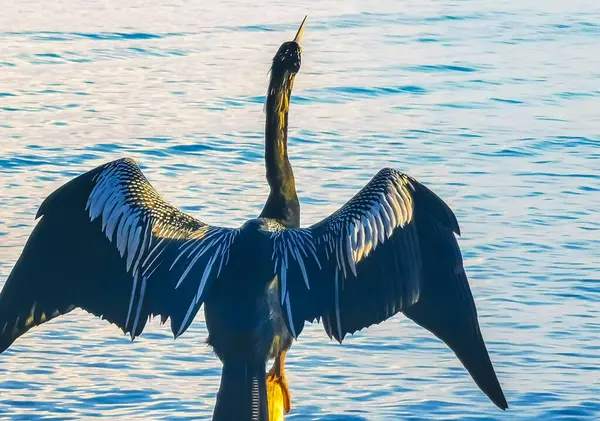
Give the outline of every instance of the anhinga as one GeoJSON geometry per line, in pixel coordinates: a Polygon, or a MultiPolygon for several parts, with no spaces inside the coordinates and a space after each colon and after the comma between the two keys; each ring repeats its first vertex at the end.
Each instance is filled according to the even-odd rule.
{"type": "Polygon", "coordinates": [[[213,419],[220,421],[265,421],[280,418],[289,410],[289,394],[283,371],[285,354],[306,323],[320,320],[329,336],[342,343],[345,335],[383,321],[400,312],[444,341],[455,353],[482,391],[502,410],[508,407],[485,347],[456,237],[460,230],[453,212],[440,198],[414,178],[392,169],[382,169],[370,182],[334,214],[307,228],[300,228],[300,211],[292,170],[287,154],[287,127],[290,98],[295,75],[300,70],[303,22],[294,40],[281,45],[273,60],[266,102],[265,158],[270,194],[261,215],[235,229],[210,226],[177,210],[160,197],[131,158],[110,162],[77,177],[51,194],[41,205],[36,217],[40,219],[0,294],[0,353],[33,327],[79,307],[114,324],[133,337],[140,335],[150,317],[160,315],[163,322],[170,318],[175,338],[184,333],[203,304],[209,335],[208,342],[224,365],[213,419]],[[267,376],[265,365],[270,358],[276,359],[267,376]]]}

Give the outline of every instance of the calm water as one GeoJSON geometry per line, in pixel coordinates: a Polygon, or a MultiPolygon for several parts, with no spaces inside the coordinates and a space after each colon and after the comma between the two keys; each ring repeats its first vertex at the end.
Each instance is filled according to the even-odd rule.
{"type": "MultiPolygon", "coordinates": [[[[305,12],[309,14],[301,72],[296,81],[290,120],[290,150],[307,225],[333,212],[383,166],[394,166],[428,184],[455,209],[464,234],[460,241],[480,313],[483,332],[511,408],[506,414],[496,409],[478,389],[450,351],[427,332],[400,316],[347,339],[343,347],[328,341],[320,325],[308,327],[287,358],[294,405],[290,420],[385,420],[402,419],[571,420],[600,419],[600,4],[596,0],[540,1],[443,0],[363,3],[307,0],[298,2],[212,2],[149,1],[107,2],[22,2],[7,0],[0,14],[0,283],[6,279],[34,225],[33,216],[44,197],[73,176],[122,155],[136,158],[153,184],[169,200],[208,223],[235,226],[259,213],[267,194],[263,164],[263,102],[270,59],[281,42],[291,39],[305,12]]],[[[183,337],[172,342],[169,329],[154,321],[133,344],[116,328],[77,310],[26,335],[0,358],[0,419],[206,419],[211,417],[221,366],[204,343],[206,332],[202,314],[183,337]]]]}

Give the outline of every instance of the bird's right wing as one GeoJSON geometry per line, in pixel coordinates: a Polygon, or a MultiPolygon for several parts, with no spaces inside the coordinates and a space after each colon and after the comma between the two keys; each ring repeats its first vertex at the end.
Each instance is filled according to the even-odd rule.
{"type": "Polygon", "coordinates": [[[15,339],[33,327],[78,307],[116,324],[133,338],[141,333],[149,317],[159,314],[164,322],[170,317],[172,331],[176,337],[187,329],[202,304],[211,285],[229,260],[229,249],[239,230],[209,226],[181,212],[166,202],[149,183],[135,162],[130,159],[121,159],[101,166],[74,179],[51,194],[40,207],[37,215],[40,219],[0,294],[0,353],[10,346],[15,339]]]}
{"type": "Polygon", "coordinates": [[[314,226],[304,229],[277,229],[271,234],[276,272],[280,280],[280,298],[290,332],[295,336],[299,335],[305,322],[321,319],[328,335],[342,342],[345,335],[381,322],[401,312],[443,340],[455,353],[480,387],[503,410],[507,405],[490,360],[480,331],[475,304],[468,283],[455,233],[459,235],[459,227],[453,212],[437,195],[409,176],[392,169],[383,169],[359,192],[336,212],[314,226]]]}

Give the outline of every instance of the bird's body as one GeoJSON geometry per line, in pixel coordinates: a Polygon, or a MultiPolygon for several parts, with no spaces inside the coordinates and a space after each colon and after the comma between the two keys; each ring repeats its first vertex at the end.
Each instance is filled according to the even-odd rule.
{"type": "Polygon", "coordinates": [[[265,241],[261,235],[265,230],[265,221],[257,219],[248,221],[240,228],[236,238],[229,251],[232,256],[240,257],[225,266],[220,276],[221,281],[212,286],[210,297],[204,303],[205,317],[209,334],[208,341],[221,360],[233,359],[239,360],[251,355],[265,362],[269,358],[281,312],[274,317],[270,296],[274,277],[271,270],[264,270],[269,267],[256,264],[271,258],[265,254],[269,247],[256,246],[265,241]],[[254,248],[254,253],[250,254],[245,251],[254,248]]]}
{"type": "Polygon", "coordinates": [[[46,198],[37,213],[39,220],[0,294],[0,354],[29,329],[79,307],[116,325],[133,338],[141,334],[149,318],[159,315],[164,323],[169,319],[175,338],[184,333],[203,304],[208,332],[208,342],[224,366],[213,417],[215,421],[280,421],[290,408],[290,395],[285,376],[285,355],[307,322],[321,321],[328,336],[342,342],[346,335],[383,321],[400,312],[444,341],[455,353],[483,392],[502,410],[508,407],[485,346],[455,234],[460,234],[454,213],[439,197],[415,179],[389,167],[378,172],[367,185],[335,213],[308,228],[300,228],[300,208],[292,169],[287,153],[288,111],[295,74],[300,70],[302,25],[294,41],[284,43],[274,57],[266,103],[265,160],[270,194],[260,215],[237,228],[212,227],[174,208],[156,192],[133,160],[125,158],[107,163],[70,181],[46,198]],[[265,367],[269,359],[275,360],[268,374],[265,367]]]}
{"type": "MultiPolygon", "coordinates": [[[[276,358],[282,350],[279,339],[286,330],[282,317],[281,304],[273,298],[277,293],[272,271],[264,269],[269,266],[259,264],[272,258],[264,252],[269,249],[268,245],[258,246],[267,241],[263,234],[267,233],[268,219],[248,220],[241,228],[237,238],[230,250],[233,256],[244,256],[227,267],[222,274],[222,282],[216,283],[204,305],[205,317],[209,335],[208,342],[224,365],[219,396],[214,420],[254,419],[247,416],[253,412],[252,404],[257,405],[251,394],[257,390],[265,396],[258,401],[266,405],[267,387],[265,376],[265,364],[269,358],[276,358]],[[249,249],[255,249],[255,254],[244,253],[249,249]],[[227,387],[232,387],[235,392],[229,393],[227,387]],[[240,399],[240,395],[249,397],[240,399]]],[[[267,407],[259,410],[266,421],[267,407]]]]}

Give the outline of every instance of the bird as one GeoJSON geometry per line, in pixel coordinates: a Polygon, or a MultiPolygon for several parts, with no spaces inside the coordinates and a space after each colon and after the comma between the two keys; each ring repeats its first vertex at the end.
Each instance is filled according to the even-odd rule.
{"type": "Polygon", "coordinates": [[[273,59],[265,105],[265,163],[269,194],[261,214],[236,228],[211,225],[183,212],[163,199],[132,158],[120,158],[81,174],[57,189],[42,202],[36,215],[38,220],[0,294],[0,354],[30,329],[79,308],[118,326],[133,339],[140,335],[151,318],[159,316],[163,324],[169,321],[175,339],[186,331],[202,306],[208,332],[207,342],[223,365],[213,413],[214,421],[278,421],[291,409],[290,393],[285,374],[285,355],[308,323],[320,322],[329,338],[342,343],[347,336],[401,313],[443,341],[455,354],[481,390],[501,410],[509,407],[487,351],[457,239],[461,229],[452,210],[437,194],[411,176],[392,168],[383,168],[347,202],[330,215],[309,227],[300,226],[300,206],[288,152],[288,117],[293,85],[300,68],[306,16],[292,41],[283,42],[273,59]],[[275,361],[267,373],[269,360],[275,361]]]}

